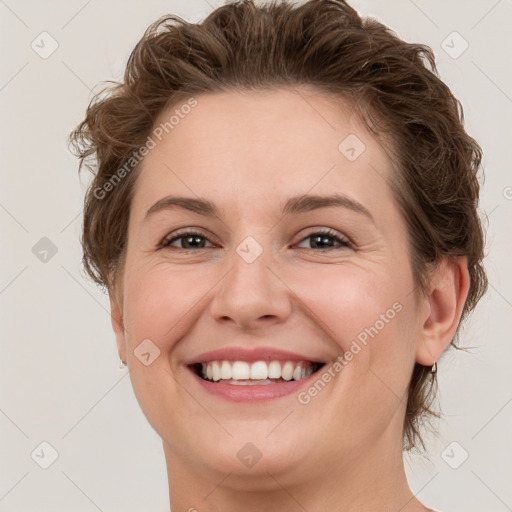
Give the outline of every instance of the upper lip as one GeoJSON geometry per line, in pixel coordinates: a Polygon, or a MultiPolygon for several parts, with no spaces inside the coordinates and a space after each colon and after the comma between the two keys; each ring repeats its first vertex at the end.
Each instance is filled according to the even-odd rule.
{"type": "Polygon", "coordinates": [[[186,362],[187,365],[223,360],[240,361],[254,362],[255,361],[264,361],[269,362],[274,360],[293,361],[309,361],[315,363],[324,363],[318,358],[279,349],[272,347],[257,347],[252,349],[234,346],[230,346],[224,348],[206,352],[186,362]]]}

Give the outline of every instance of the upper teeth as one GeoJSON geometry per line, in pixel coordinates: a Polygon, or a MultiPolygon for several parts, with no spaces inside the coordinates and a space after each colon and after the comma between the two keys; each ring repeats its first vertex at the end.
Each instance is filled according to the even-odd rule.
{"type": "Polygon", "coordinates": [[[293,380],[299,380],[312,374],[314,369],[313,364],[308,362],[272,361],[268,363],[264,361],[258,361],[251,363],[243,361],[213,361],[202,364],[202,376],[212,381],[227,380],[245,380],[249,379],[254,380],[277,379],[281,378],[287,381],[293,380]]]}

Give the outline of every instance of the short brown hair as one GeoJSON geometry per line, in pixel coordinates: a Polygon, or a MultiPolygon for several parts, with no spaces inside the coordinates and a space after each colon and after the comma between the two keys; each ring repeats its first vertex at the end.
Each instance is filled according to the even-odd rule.
{"type": "MultiPolygon", "coordinates": [[[[96,193],[119,176],[118,172],[145,143],[159,114],[172,105],[195,94],[224,91],[266,89],[306,84],[349,101],[357,113],[387,150],[395,165],[391,185],[408,227],[412,268],[419,291],[427,291],[429,271],[445,257],[466,256],[471,283],[462,318],[472,310],[488,287],[483,265],[484,235],[478,213],[479,182],[477,178],[482,156],[481,147],[465,132],[462,106],[438,76],[433,52],[428,46],[405,42],[376,20],[360,16],[342,0],[311,0],[297,6],[287,0],[256,6],[252,0],[244,0],[219,7],[200,24],[191,24],[174,15],[163,16],[149,27],[130,55],[122,82],[115,82],[91,101],[84,120],[70,136],[70,142],[80,161],[80,171],[84,164],[95,174],[85,197],[82,243],[84,267],[94,281],[110,290],[123,270],[130,205],[139,166],[109,189],[108,201],[96,193]]],[[[411,378],[404,427],[404,449],[412,448],[420,440],[420,419],[430,413],[435,383],[429,368],[416,364],[411,378]]]]}

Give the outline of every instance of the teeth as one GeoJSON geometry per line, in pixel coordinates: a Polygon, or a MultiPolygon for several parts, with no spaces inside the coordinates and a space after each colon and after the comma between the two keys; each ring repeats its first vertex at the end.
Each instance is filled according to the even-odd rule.
{"type": "Polygon", "coordinates": [[[221,379],[221,367],[219,363],[220,362],[215,361],[213,362],[212,363],[212,376],[214,381],[217,381],[221,379]]]}
{"type": "Polygon", "coordinates": [[[249,379],[250,377],[250,368],[248,362],[237,361],[232,364],[232,379],[236,380],[249,379]]]}
{"type": "Polygon", "coordinates": [[[294,367],[293,363],[289,362],[286,362],[283,367],[281,372],[281,376],[284,380],[289,381],[293,378],[294,367]]]}
{"type": "Polygon", "coordinates": [[[277,361],[272,361],[268,366],[268,377],[271,378],[280,378],[281,376],[281,364],[277,361]]]}
{"type": "Polygon", "coordinates": [[[273,384],[275,383],[268,379],[264,379],[266,380],[260,380],[256,381],[250,380],[238,380],[240,381],[234,380],[230,380],[228,383],[232,385],[236,385],[243,386],[258,384],[259,385],[264,385],[273,384]]]}
{"type": "Polygon", "coordinates": [[[202,375],[205,379],[216,382],[219,381],[235,385],[268,384],[272,384],[276,382],[269,379],[281,379],[285,381],[300,380],[305,378],[312,374],[316,366],[312,363],[303,361],[295,362],[288,361],[282,362],[274,360],[269,363],[262,361],[258,361],[251,363],[243,361],[225,361],[213,361],[206,363],[202,363],[202,375]]]}
{"type": "Polygon", "coordinates": [[[267,379],[268,375],[268,368],[267,364],[263,361],[259,361],[252,364],[250,370],[250,379],[255,380],[262,380],[267,379]]]}
{"type": "Polygon", "coordinates": [[[221,379],[225,379],[224,380],[233,378],[232,377],[232,371],[230,363],[228,361],[224,361],[222,362],[221,371],[221,379]]]}

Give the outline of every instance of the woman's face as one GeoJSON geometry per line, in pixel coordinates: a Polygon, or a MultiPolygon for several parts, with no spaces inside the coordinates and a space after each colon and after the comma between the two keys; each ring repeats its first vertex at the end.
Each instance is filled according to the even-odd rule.
{"type": "Polygon", "coordinates": [[[201,94],[191,108],[174,107],[162,115],[156,126],[179,110],[172,124],[153,133],[154,144],[142,163],[131,206],[127,249],[120,308],[113,299],[113,316],[121,315],[125,331],[117,330],[119,354],[127,360],[134,390],[143,412],[163,440],[166,454],[180,467],[215,478],[231,473],[232,478],[271,473],[278,481],[327,472],[335,459],[338,468],[371,451],[381,457],[399,454],[408,387],[424,318],[422,302],[417,300],[409,259],[406,226],[386,181],[393,171],[383,150],[349,108],[305,87],[262,92],[201,94]]]}

